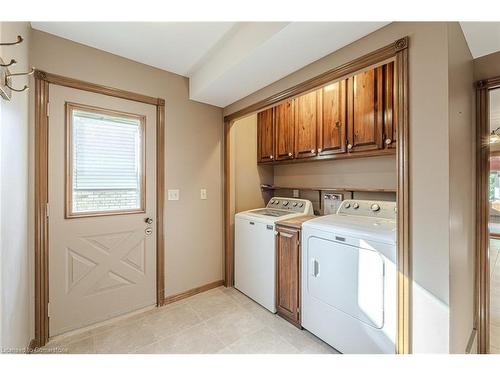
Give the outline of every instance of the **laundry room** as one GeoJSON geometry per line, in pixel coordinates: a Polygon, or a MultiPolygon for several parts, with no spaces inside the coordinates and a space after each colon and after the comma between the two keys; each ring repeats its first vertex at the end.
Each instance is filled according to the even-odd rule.
{"type": "Polygon", "coordinates": [[[297,327],[311,332],[341,352],[396,352],[396,278],[396,220],[397,212],[396,203],[398,172],[396,157],[397,134],[394,109],[398,104],[398,98],[394,96],[394,74],[393,63],[371,67],[349,76],[345,76],[291,97],[231,122],[226,128],[229,201],[228,216],[234,252],[234,287],[259,304],[297,327]],[[331,333],[331,322],[350,328],[344,335],[338,327],[331,333]],[[331,229],[323,242],[313,242],[331,229]],[[337,311],[327,311],[326,304],[334,306],[337,311]],[[311,230],[313,241],[305,238],[311,230]]]}

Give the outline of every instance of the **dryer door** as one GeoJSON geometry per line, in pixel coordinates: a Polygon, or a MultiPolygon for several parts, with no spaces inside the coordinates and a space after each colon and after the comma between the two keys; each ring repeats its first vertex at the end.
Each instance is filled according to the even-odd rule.
{"type": "Polygon", "coordinates": [[[375,328],[382,328],[384,324],[384,261],[382,257],[377,251],[356,247],[317,237],[309,237],[307,249],[307,290],[310,296],[338,310],[375,328]]]}

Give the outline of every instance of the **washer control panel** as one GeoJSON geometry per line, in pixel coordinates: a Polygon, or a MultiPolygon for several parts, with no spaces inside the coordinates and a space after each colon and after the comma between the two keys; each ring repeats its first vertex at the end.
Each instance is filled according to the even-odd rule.
{"type": "Polygon", "coordinates": [[[291,198],[273,197],[268,203],[266,207],[268,208],[275,209],[289,210],[293,212],[309,214],[312,214],[312,203],[308,200],[291,198]]]}
{"type": "Polygon", "coordinates": [[[337,214],[349,215],[354,216],[377,217],[393,220],[395,220],[397,215],[397,211],[396,202],[384,201],[358,200],[344,200],[341,204],[337,212],[337,214]]]}

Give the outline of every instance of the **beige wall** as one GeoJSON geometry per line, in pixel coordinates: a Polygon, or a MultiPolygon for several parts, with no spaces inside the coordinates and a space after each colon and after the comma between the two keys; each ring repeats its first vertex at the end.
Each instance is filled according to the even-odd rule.
{"type": "MultiPolygon", "coordinates": [[[[395,22],[327,56],[225,108],[224,115],[229,114],[345,63],[392,42],[406,35],[410,37],[409,60],[410,185],[410,221],[413,276],[413,352],[450,352],[449,326],[450,322],[449,302],[450,236],[450,167],[449,163],[450,149],[449,119],[448,100],[448,40],[446,23],[411,23],[395,22]]],[[[463,227],[469,237],[473,228],[463,227]]],[[[473,158],[466,148],[463,157],[473,158]]],[[[468,331],[468,326],[459,328],[468,331]]],[[[461,182],[468,184],[469,180],[461,182]]]]}
{"type": "Polygon", "coordinates": [[[492,78],[500,76],[500,52],[496,52],[485,56],[480,57],[474,60],[474,79],[477,80],[492,78]]]}
{"type": "Polygon", "coordinates": [[[316,187],[339,188],[378,188],[395,189],[397,184],[396,167],[396,163],[395,156],[385,156],[383,157],[361,158],[357,159],[314,162],[280,165],[274,167],[274,182],[276,186],[293,187],[316,187]]]}
{"type": "Polygon", "coordinates": [[[450,23],[448,27],[449,99],[449,122],[450,172],[449,176],[450,232],[450,353],[463,353],[473,328],[474,314],[474,307],[472,302],[474,299],[474,232],[463,228],[475,228],[474,212],[475,197],[475,167],[474,154],[475,142],[474,115],[473,64],[472,57],[462,31],[458,23],[450,23]]]}
{"type": "Polygon", "coordinates": [[[173,295],[223,278],[222,267],[222,160],[221,156],[222,128],[222,110],[216,107],[188,100],[188,78],[154,68],[108,53],[41,32],[32,30],[32,64],[38,68],[49,72],[166,99],[166,189],[180,189],[180,201],[166,201],[166,278],[165,283],[166,295],[173,295]],[[200,188],[207,188],[208,200],[200,200],[200,188]]]}
{"type": "MultiPolygon", "coordinates": [[[[0,242],[0,349],[22,349],[27,347],[33,335],[32,312],[30,298],[31,279],[30,273],[31,254],[29,250],[27,234],[28,226],[28,93],[13,93],[11,101],[0,100],[0,242]]],[[[23,72],[29,69],[30,28],[27,23],[13,23],[1,22],[0,27],[0,40],[4,42],[16,40],[17,34],[25,38],[22,44],[15,47],[0,47],[0,55],[6,63],[13,57],[18,62],[11,72],[23,72]]],[[[15,79],[16,86],[21,87],[29,82],[27,78],[15,79]]]]}
{"type": "Polygon", "coordinates": [[[234,163],[234,182],[235,204],[235,212],[239,212],[251,209],[266,206],[265,197],[260,188],[260,184],[273,184],[273,166],[257,166],[257,115],[252,115],[237,121],[231,127],[232,144],[234,145],[233,153],[234,163]]]}

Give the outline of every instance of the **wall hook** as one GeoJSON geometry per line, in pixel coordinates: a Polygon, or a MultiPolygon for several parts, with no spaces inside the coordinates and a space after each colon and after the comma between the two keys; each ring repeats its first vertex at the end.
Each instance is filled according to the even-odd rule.
{"type": "Polygon", "coordinates": [[[14,76],[27,76],[31,75],[35,72],[35,68],[32,67],[30,72],[20,73],[5,74],[5,86],[6,86],[13,91],[18,92],[22,92],[27,90],[29,86],[25,85],[22,89],[16,89],[10,86],[9,81],[10,78],[14,76]]]}
{"type": "Polygon", "coordinates": [[[8,67],[12,66],[18,62],[14,59],[10,59],[12,60],[7,64],[0,63],[0,67],[8,67]]]}
{"type": "Polygon", "coordinates": [[[18,35],[17,37],[17,41],[8,43],[0,43],[0,46],[10,46],[17,45],[23,42],[23,40],[22,36],[18,35]]]}

